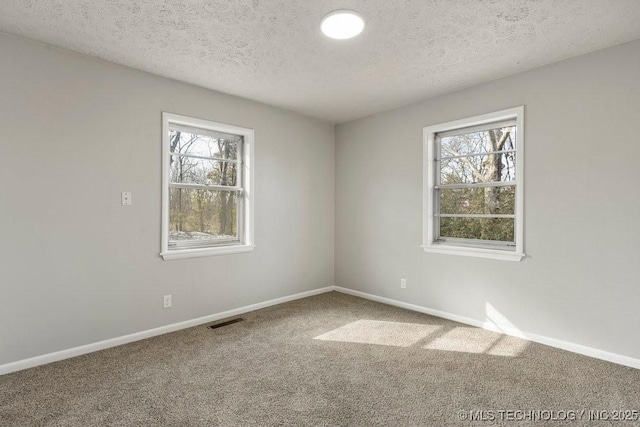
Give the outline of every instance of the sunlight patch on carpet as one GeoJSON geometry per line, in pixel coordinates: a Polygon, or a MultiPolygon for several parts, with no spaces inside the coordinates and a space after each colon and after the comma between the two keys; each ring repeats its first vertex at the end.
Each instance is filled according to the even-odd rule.
{"type": "Polygon", "coordinates": [[[468,327],[456,327],[427,344],[422,348],[434,350],[450,351],[513,357],[520,355],[528,343],[521,339],[485,330],[480,328],[468,327]]]}
{"type": "Polygon", "coordinates": [[[313,338],[317,340],[345,342],[370,344],[403,347],[408,347],[425,338],[442,327],[435,325],[382,321],[368,320],[359,320],[351,323],[313,338]]]}

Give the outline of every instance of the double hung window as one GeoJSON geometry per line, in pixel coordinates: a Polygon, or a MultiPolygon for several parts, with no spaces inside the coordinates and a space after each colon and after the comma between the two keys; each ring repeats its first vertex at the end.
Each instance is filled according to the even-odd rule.
{"type": "Polygon", "coordinates": [[[253,249],[252,230],[251,156],[253,140],[253,131],[249,129],[171,114],[163,113],[163,218],[162,255],[164,259],[183,258],[249,251],[253,249]]]}
{"type": "Polygon", "coordinates": [[[424,128],[425,158],[424,251],[515,260],[523,258],[523,178],[523,107],[512,109],[424,128]]]}

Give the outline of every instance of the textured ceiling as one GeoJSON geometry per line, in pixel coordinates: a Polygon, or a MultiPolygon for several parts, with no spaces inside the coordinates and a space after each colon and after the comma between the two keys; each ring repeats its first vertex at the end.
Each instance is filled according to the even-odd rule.
{"type": "Polygon", "coordinates": [[[337,123],[346,121],[577,55],[640,38],[640,0],[264,0],[0,0],[0,30],[168,77],[274,105],[337,123]],[[367,25],[360,37],[345,41],[328,40],[319,32],[319,21],[325,13],[338,8],[354,8],[364,16],[367,25]]]}

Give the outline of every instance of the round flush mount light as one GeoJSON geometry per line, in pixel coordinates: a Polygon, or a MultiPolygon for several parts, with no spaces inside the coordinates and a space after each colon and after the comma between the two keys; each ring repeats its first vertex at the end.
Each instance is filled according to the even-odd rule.
{"type": "Polygon", "coordinates": [[[344,9],[346,10],[336,10],[324,16],[321,22],[321,30],[326,36],[335,39],[348,39],[356,36],[361,33],[364,28],[364,21],[361,15],[354,11],[344,9]]]}

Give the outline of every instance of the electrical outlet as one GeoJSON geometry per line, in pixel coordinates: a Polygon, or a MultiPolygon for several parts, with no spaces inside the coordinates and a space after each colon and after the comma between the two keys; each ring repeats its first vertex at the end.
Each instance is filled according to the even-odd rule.
{"type": "Polygon", "coordinates": [[[165,295],[164,297],[163,304],[163,308],[165,308],[166,309],[171,307],[172,305],[172,295],[165,295]]]}
{"type": "Polygon", "coordinates": [[[131,206],[132,204],[132,194],[129,192],[122,192],[121,195],[121,202],[122,206],[131,206]]]}
{"type": "Polygon", "coordinates": [[[402,278],[401,277],[400,284],[401,289],[406,289],[407,287],[406,279],[402,278]]]}

